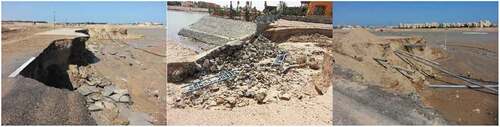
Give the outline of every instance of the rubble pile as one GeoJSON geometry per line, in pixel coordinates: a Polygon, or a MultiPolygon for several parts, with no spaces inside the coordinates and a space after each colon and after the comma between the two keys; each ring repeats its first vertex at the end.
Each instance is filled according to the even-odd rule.
{"type": "MultiPolygon", "coordinates": [[[[229,72],[232,74],[230,79],[213,83],[204,88],[173,97],[174,106],[178,108],[192,107],[196,108],[217,109],[230,109],[236,107],[241,107],[254,104],[263,104],[276,102],[282,100],[288,101],[294,99],[299,100],[316,96],[311,92],[314,88],[312,81],[313,76],[319,73],[319,65],[315,65],[321,60],[306,57],[313,55],[310,51],[309,55],[303,54],[298,57],[290,50],[270,41],[262,36],[261,36],[252,43],[244,43],[241,49],[210,59],[205,59],[202,64],[202,72],[197,74],[197,79],[191,82],[198,82],[206,80],[214,81],[210,79],[222,73],[219,72],[229,72]],[[284,60],[281,65],[276,60],[277,56],[283,56],[284,60]],[[310,73],[303,73],[308,71],[310,73]]],[[[192,85],[192,83],[187,83],[186,85],[192,85]]]]}
{"type": "Polygon", "coordinates": [[[120,111],[126,110],[130,110],[129,107],[132,102],[129,94],[127,89],[120,89],[114,84],[110,81],[97,73],[93,70],[92,66],[84,66],[70,65],[69,68],[68,73],[70,76],[73,87],[75,90],[85,97],[87,104],[88,109],[91,113],[92,117],[100,124],[128,124],[128,120],[125,118],[119,118],[120,111]]]}
{"type": "Polygon", "coordinates": [[[330,43],[332,42],[332,38],[328,38],[330,37],[317,33],[313,33],[315,34],[307,35],[296,36],[292,36],[286,41],[291,42],[306,42],[323,43],[330,43]]]}

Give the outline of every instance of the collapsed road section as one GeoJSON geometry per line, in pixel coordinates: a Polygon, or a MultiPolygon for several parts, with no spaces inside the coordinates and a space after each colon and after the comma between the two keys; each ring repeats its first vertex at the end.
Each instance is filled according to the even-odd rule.
{"type": "MultiPolygon", "coordinates": [[[[78,37],[71,39],[60,39],[54,41],[46,48],[25,68],[21,71],[15,86],[11,92],[2,99],[11,101],[2,101],[2,123],[7,125],[26,124],[40,124],[44,125],[65,124],[94,125],[92,124],[105,125],[125,125],[132,124],[149,125],[152,120],[148,114],[132,109],[133,101],[128,89],[120,85],[98,70],[95,64],[107,59],[98,58],[97,52],[88,49],[87,47],[95,47],[94,44],[88,44],[89,36],[85,37],[78,37]],[[31,95],[25,95],[25,94],[34,93],[31,95]],[[32,87],[39,88],[34,90],[32,87]]],[[[88,33],[88,30],[84,30],[83,33],[88,33]]],[[[96,40],[91,35],[90,39],[96,40]]]]}

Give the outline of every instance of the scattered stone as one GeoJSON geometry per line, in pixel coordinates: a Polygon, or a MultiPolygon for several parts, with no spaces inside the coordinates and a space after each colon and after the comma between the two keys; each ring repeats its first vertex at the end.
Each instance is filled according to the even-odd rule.
{"type": "Polygon", "coordinates": [[[94,103],[96,101],[92,99],[88,97],[87,97],[86,100],[87,103],[94,103]]]}
{"type": "Polygon", "coordinates": [[[107,81],[104,81],[98,84],[99,87],[103,87],[108,86],[112,84],[111,82],[106,80],[107,81]]]}
{"type": "Polygon", "coordinates": [[[280,99],[285,100],[290,100],[291,97],[290,94],[282,94],[280,97],[280,99]]]}
{"type": "Polygon", "coordinates": [[[218,96],[215,100],[217,105],[223,104],[224,103],[224,99],[219,97],[218,96]]]}
{"type": "Polygon", "coordinates": [[[128,95],[129,94],[127,89],[115,89],[114,93],[121,95],[128,95]]]}
{"type": "Polygon", "coordinates": [[[111,96],[109,95],[113,94],[114,90],[115,92],[116,87],[113,85],[108,85],[110,86],[105,86],[102,94],[104,96],[111,96]]]}
{"type": "Polygon", "coordinates": [[[108,101],[103,101],[103,104],[106,109],[115,109],[116,107],[117,106],[113,103],[108,101]]]}
{"type": "Polygon", "coordinates": [[[243,101],[237,104],[239,105],[236,106],[240,107],[243,107],[249,105],[248,101],[243,101]]]}
{"type": "Polygon", "coordinates": [[[256,94],[255,95],[255,91],[251,90],[247,90],[244,94],[245,97],[253,98],[256,94]]]}
{"type": "Polygon", "coordinates": [[[208,100],[208,106],[216,106],[217,104],[218,103],[214,100],[208,100]]]}
{"type": "Polygon", "coordinates": [[[99,93],[93,93],[88,96],[88,97],[93,100],[97,101],[102,99],[102,95],[99,93]]]}
{"type": "Polygon", "coordinates": [[[482,112],[481,111],[479,108],[477,108],[473,110],[473,112],[478,113],[478,114],[482,112]]]}
{"type": "Polygon", "coordinates": [[[225,99],[229,104],[235,104],[237,100],[237,98],[233,97],[229,97],[225,99]]]}
{"type": "Polygon", "coordinates": [[[119,102],[125,103],[129,103],[130,101],[130,97],[128,95],[124,95],[120,97],[119,102]]]}
{"type": "Polygon", "coordinates": [[[259,103],[264,103],[264,99],[266,98],[266,93],[262,93],[264,92],[260,93],[257,93],[259,94],[255,95],[254,99],[259,103]]]}
{"type": "Polygon", "coordinates": [[[85,96],[95,92],[98,92],[98,89],[94,86],[89,86],[86,85],[79,87],[77,90],[79,93],[85,96]]]}
{"type": "Polygon", "coordinates": [[[88,109],[91,111],[99,111],[103,109],[104,107],[103,102],[102,101],[98,101],[94,103],[89,106],[88,109]]]}
{"type": "MultiPolygon", "coordinates": [[[[68,70],[68,74],[72,83],[77,92],[85,96],[86,105],[89,111],[91,111],[91,115],[96,121],[100,125],[105,125],[114,124],[125,125],[129,124],[128,118],[122,119],[117,118],[120,109],[128,109],[130,104],[131,104],[131,100],[127,89],[119,89],[114,85],[109,80],[94,72],[92,66],[79,66],[70,65],[68,70]],[[78,87],[75,86],[78,85],[78,87]]],[[[154,94],[159,94],[158,90],[155,91],[154,94]]]]}
{"type": "Polygon", "coordinates": [[[117,102],[120,102],[121,95],[117,94],[113,94],[109,97],[112,99],[117,102]]]}

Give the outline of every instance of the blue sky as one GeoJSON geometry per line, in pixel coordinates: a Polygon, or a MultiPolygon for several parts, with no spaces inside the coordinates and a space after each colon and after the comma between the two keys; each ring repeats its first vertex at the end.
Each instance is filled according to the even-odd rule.
{"type": "Polygon", "coordinates": [[[483,19],[497,23],[498,15],[498,2],[334,2],[333,13],[334,17],[333,18],[334,25],[348,25],[346,24],[355,25],[398,25],[400,22],[405,23],[410,23],[439,22],[474,22],[483,19]]]}
{"type": "Polygon", "coordinates": [[[165,25],[166,15],[166,2],[2,2],[2,20],[42,20],[52,22],[54,11],[56,16],[56,22],[66,21],[69,22],[84,22],[88,21],[95,22],[122,23],[129,23],[150,21],[164,23],[165,25]]]}

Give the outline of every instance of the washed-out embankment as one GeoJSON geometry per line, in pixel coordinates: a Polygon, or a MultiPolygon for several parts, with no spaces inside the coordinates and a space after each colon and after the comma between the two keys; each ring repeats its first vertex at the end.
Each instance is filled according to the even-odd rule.
{"type": "MultiPolygon", "coordinates": [[[[29,124],[44,125],[89,125],[130,124],[126,117],[122,113],[130,113],[129,105],[132,103],[129,95],[127,89],[120,89],[114,84],[96,71],[91,64],[98,62],[100,60],[93,53],[87,49],[86,41],[90,39],[97,39],[114,37],[104,31],[99,31],[102,35],[82,37],[76,37],[72,39],[60,39],[54,41],[46,48],[25,68],[18,75],[14,90],[4,97],[2,103],[2,124],[9,125],[25,125],[29,124]]],[[[75,31],[89,35],[89,30],[86,29],[75,31]]],[[[106,31],[112,34],[123,34],[116,31],[106,31]]],[[[90,31],[91,34],[96,32],[90,31]]]]}

